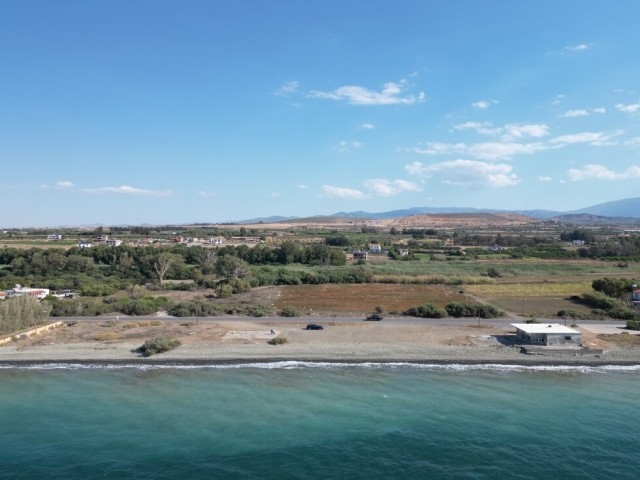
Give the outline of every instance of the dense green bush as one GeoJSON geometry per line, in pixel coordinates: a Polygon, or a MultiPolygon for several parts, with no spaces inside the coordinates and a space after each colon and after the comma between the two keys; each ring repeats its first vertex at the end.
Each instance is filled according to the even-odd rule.
{"type": "Polygon", "coordinates": [[[136,350],[141,354],[146,357],[156,354],[166,352],[174,349],[181,345],[181,341],[177,339],[171,339],[167,337],[160,336],[152,339],[148,340],[140,347],[136,350]]]}
{"type": "Polygon", "coordinates": [[[416,307],[412,307],[408,309],[403,312],[404,315],[417,317],[424,318],[443,318],[447,316],[447,311],[435,305],[427,303],[416,307]]]}
{"type": "Polygon", "coordinates": [[[445,309],[449,316],[456,317],[469,317],[492,318],[504,316],[505,313],[491,305],[483,304],[465,304],[457,302],[453,302],[446,305],[445,309]]]}
{"type": "Polygon", "coordinates": [[[0,306],[0,334],[5,334],[12,333],[47,323],[49,319],[50,305],[39,301],[35,298],[29,295],[25,295],[14,298],[9,298],[1,301],[0,306]]]}

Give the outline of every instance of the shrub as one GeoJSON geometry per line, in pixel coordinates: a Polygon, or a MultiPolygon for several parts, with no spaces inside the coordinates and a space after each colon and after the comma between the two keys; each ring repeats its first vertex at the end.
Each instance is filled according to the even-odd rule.
{"type": "MultiPolygon", "coordinates": [[[[639,322],[635,320],[627,320],[626,325],[627,328],[633,330],[640,330],[640,322],[639,322]]],[[[628,332],[624,332],[622,333],[626,333],[628,332]]]]}
{"type": "Polygon", "coordinates": [[[166,352],[174,349],[181,345],[181,341],[176,339],[171,339],[167,337],[160,336],[152,339],[148,340],[140,347],[136,350],[141,354],[146,357],[156,354],[166,352]]]}
{"type": "Polygon", "coordinates": [[[288,340],[285,336],[280,334],[273,338],[268,341],[267,343],[271,345],[278,345],[287,344],[288,340]]]}
{"type": "Polygon", "coordinates": [[[112,341],[117,340],[121,337],[120,336],[117,332],[108,331],[110,332],[103,332],[96,334],[93,338],[94,340],[99,341],[112,341]]]}
{"type": "Polygon", "coordinates": [[[283,317],[297,317],[301,316],[301,312],[297,309],[295,307],[289,306],[285,306],[280,310],[279,315],[283,317]]]}
{"type": "Polygon", "coordinates": [[[417,307],[413,307],[403,312],[404,315],[413,316],[423,318],[442,318],[447,316],[447,311],[435,305],[426,303],[417,307]]]}
{"type": "Polygon", "coordinates": [[[101,325],[104,327],[111,328],[116,326],[117,324],[116,320],[107,320],[101,325]]]}

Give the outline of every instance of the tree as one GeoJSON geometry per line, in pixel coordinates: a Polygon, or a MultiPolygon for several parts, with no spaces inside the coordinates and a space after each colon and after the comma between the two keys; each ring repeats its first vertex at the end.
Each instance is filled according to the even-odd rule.
{"type": "Polygon", "coordinates": [[[629,294],[632,286],[635,282],[633,280],[610,278],[606,277],[601,279],[597,279],[592,282],[592,288],[596,291],[603,293],[610,297],[617,298],[621,298],[629,294]]]}
{"type": "Polygon", "coordinates": [[[232,255],[226,255],[219,258],[216,264],[216,272],[220,275],[228,279],[235,278],[243,278],[247,276],[248,272],[248,264],[244,260],[232,255]]]}
{"type": "Polygon", "coordinates": [[[154,267],[157,273],[159,280],[161,286],[163,286],[164,277],[169,269],[178,261],[179,257],[173,253],[163,252],[158,255],[154,263],[154,267]]]}
{"type": "Polygon", "coordinates": [[[46,323],[51,309],[51,305],[47,303],[42,303],[35,298],[29,295],[25,295],[14,298],[10,298],[3,301],[0,305],[0,334],[12,333],[21,330],[46,323]]]}

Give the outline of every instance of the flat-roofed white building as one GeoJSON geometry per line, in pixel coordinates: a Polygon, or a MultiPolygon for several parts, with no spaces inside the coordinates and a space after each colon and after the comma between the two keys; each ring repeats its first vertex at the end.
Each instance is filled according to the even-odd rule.
{"type": "Polygon", "coordinates": [[[528,344],[549,346],[554,345],[581,345],[581,332],[576,330],[559,324],[539,323],[515,323],[510,325],[515,327],[517,332],[517,336],[528,344]]]}

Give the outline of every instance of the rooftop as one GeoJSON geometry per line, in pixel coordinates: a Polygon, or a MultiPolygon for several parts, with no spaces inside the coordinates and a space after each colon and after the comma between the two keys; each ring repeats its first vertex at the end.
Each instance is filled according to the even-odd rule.
{"type": "Polygon", "coordinates": [[[546,324],[526,323],[513,323],[512,326],[529,334],[543,334],[547,333],[562,334],[579,334],[580,332],[574,329],[558,324],[552,324],[544,323],[546,324]]]}

